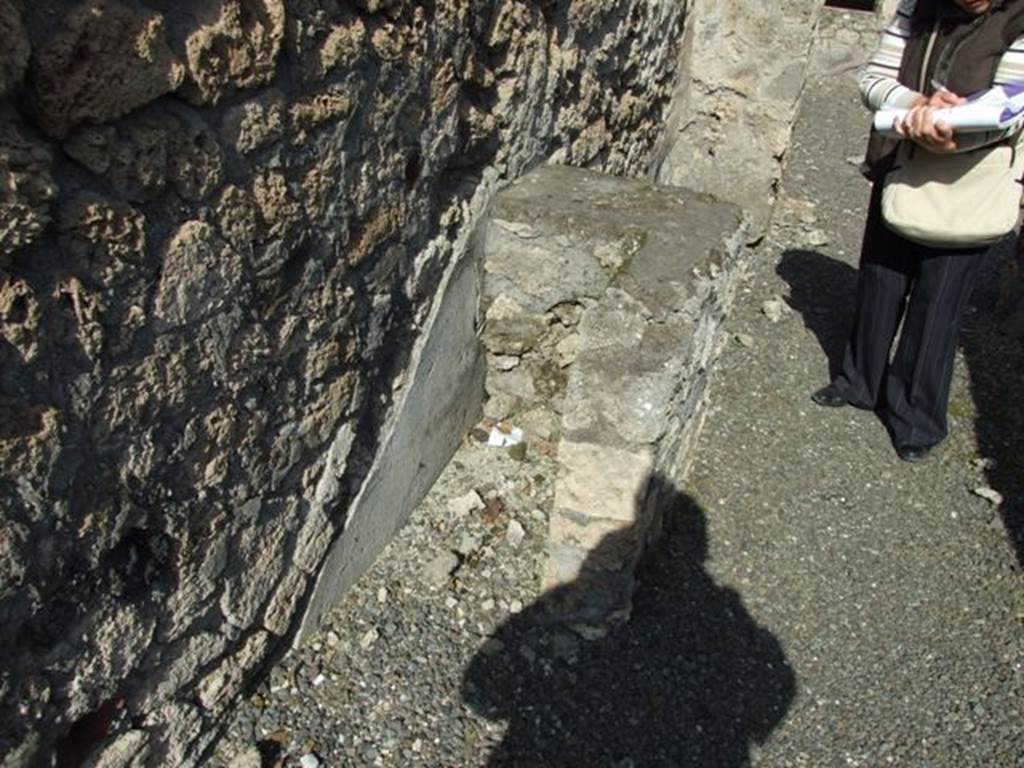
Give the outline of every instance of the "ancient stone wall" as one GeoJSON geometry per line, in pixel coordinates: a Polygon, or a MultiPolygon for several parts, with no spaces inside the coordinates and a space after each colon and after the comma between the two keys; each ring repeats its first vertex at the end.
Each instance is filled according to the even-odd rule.
{"type": "Polygon", "coordinates": [[[373,518],[354,528],[347,512],[373,469],[416,361],[438,292],[463,258],[470,230],[495,189],[545,159],[630,175],[645,175],[673,87],[686,4],[672,0],[291,0],[0,0],[0,419],[0,715],[3,764],[126,765],[195,765],[242,687],[294,637],[328,552],[350,532],[373,529],[373,518]]]}
{"type": "Polygon", "coordinates": [[[763,233],[775,201],[779,178],[806,75],[808,55],[823,2],[819,0],[784,0],[767,3],[760,0],[693,0],[683,48],[685,77],[680,79],[664,143],[659,152],[657,179],[662,183],[689,187],[740,204],[752,218],[754,236],[763,233]]]}

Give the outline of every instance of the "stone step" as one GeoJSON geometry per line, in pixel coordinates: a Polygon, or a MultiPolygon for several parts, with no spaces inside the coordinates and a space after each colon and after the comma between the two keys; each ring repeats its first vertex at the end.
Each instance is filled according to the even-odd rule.
{"type": "Polygon", "coordinates": [[[635,569],[642,553],[659,529],[662,491],[678,487],[689,461],[691,445],[703,418],[709,374],[742,269],[746,221],[738,207],[691,191],[549,164],[535,170],[496,196],[483,239],[482,339],[488,355],[487,416],[501,421],[537,423],[537,413],[551,414],[558,425],[551,436],[557,446],[558,466],[543,587],[560,590],[559,616],[587,632],[599,632],[629,616],[635,569]]]}

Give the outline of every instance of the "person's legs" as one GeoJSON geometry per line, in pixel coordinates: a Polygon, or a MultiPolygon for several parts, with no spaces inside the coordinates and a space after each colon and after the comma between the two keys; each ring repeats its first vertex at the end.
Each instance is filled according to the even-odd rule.
{"type": "Polygon", "coordinates": [[[918,247],[895,234],[884,225],[880,211],[881,184],[876,184],[872,192],[863,240],[858,278],[856,317],[839,372],[827,390],[856,406],[873,409],[880,405],[891,347],[904,310],[905,300],[916,271],[918,247]]]}
{"type": "Polygon", "coordinates": [[[960,325],[986,248],[954,250],[927,249],[921,260],[919,275],[912,288],[898,346],[886,378],[886,395],[885,416],[897,448],[909,446],[932,446],[944,439],[947,433],[947,404],[960,325]]]}

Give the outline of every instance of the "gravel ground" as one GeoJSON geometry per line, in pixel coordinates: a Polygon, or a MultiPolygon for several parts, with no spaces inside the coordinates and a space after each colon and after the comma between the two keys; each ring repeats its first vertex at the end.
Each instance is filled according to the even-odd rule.
{"type": "Polygon", "coordinates": [[[850,409],[818,409],[807,396],[828,379],[829,358],[838,357],[850,318],[860,226],[868,190],[856,172],[867,118],[857,102],[853,73],[874,32],[864,32],[867,16],[827,11],[773,229],[758,251],[755,269],[729,327],[733,337],[719,365],[713,403],[687,489],[666,512],[666,533],[643,569],[632,622],[604,638],[587,642],[545,620],[552,595],[540,596],[537,582],[552,491],[550,445],[529,430],[525,450],[488,448],[485,431],[472,436],[387,552],[340,607],[318,640],[281,663],[239,710],[213,762],[235,766],[716,766],[947,766],[1024,767],[1024,608],[1019,549],[1024,419],[1005,395],[1019,385],[1024,356],[1019,342],[1000,335],[994,264],[976,298],[954,384],[952,437],[920,466],[900,463],[875,415],[850,409]]]}

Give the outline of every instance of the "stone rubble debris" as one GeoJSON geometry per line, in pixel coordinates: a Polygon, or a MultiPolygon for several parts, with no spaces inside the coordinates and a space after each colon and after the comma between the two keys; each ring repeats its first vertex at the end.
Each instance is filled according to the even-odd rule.
{"type": "Polygon", "coordinates": [[[788,304],[780,297],[776,296],[771,299],[765,301],[762,305],[761,311],[771,323],[777,323],[790,314],[792,311],[788,304]]]}
{"type": "Polygon", "coordinates": [[[526,536],[526,532],[522,524],[517,520],[514,519],[509,522],[506,532],[506,542],[513,548],[519,547],[522,543],[526,536]]]}
{"type": "Polygon", "coordinates": [[[362,649],[366,650],[373,646],[380,637],[378,629],[376,627],[372,627],[364,633],[360,639],[359,644],[362,649]]]}
{"type": "Polygon", "coordinates": [[[975,495],[988,501],[995,506],[999,506],[1003,504],[1004,498],[1001,493],[990,487],[979,487],[972,490],[975,495]]]}
{"type": "Polygon", "coordinates": [[[521,428],[499,424],[492,428],[489,436],[488,445],[491,447],[500,447],[498,448],[510,447],[521,444],[525,436],[521,428]]]}

